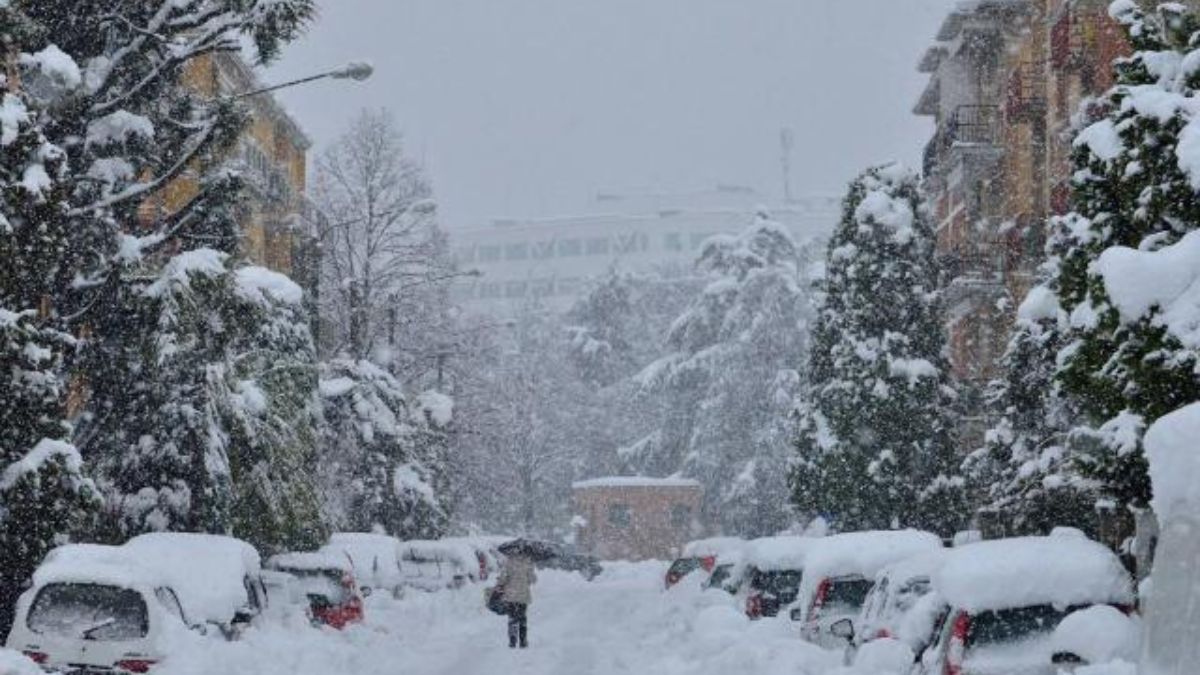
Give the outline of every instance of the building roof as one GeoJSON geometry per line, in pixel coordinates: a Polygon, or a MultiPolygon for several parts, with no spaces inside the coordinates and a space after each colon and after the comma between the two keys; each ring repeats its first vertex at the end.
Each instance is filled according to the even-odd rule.
{"type": "Polygon", "coordinates": [[[573,489],[614,488],[700,488],[701,484],[696,480],[680,478],[655,478],[635,476],[618,476],[614,477],[603,477],[572,483],[573,489]]]}

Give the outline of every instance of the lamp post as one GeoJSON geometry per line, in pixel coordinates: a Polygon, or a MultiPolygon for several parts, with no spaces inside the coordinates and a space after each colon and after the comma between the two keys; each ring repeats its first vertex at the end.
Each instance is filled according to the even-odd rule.
{"type": "Polygon", "coordinates": [[[232,97],[234,101],[322,79],[348,79],[360,82],[369,79],[375,70],[370,63],[363,61],[356,61],[348,63],[341,67],[322,73],[261,88],[247,92],[240,93],[232,97]]]}

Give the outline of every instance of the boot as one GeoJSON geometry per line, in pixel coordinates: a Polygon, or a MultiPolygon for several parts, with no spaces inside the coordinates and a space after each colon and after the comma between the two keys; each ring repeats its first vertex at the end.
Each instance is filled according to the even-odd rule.
{"type": "Polygon", "coordinates": [[[525,625],[521,625],[519,629],[519,638],[520,648],[524,649],[528,647],[527,632],[527,628],[525,625]]]}
{"type": "Polygon", "coordinates": [[[509,645],[512,650],[518,647],[518,629],[516,623],[509,623],[508,629],[509,645]]]}

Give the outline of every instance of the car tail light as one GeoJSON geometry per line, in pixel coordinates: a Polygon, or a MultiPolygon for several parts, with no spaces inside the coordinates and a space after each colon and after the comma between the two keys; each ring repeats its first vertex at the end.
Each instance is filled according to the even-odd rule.
{"type": "Polygon", "coordinates": [[[24,651],[23,654],[28,658],[38,664],[43,665],[47,663],[49,658],[47,653],[35,651],[24,651]]]}
{"type": "Polygon", "coordinates": [[[707,556],[702,558],[701,559],[701,567],[707,572],[712,572],[715,567],[716,563],[716,556],[707,556]]]}
{"type": "Polygon", "coordinates": [[[760,595],[756,594],[753,594],[747,597],[746,610],[746,615],[752,619],[761,618],[763,612],[762,599],[760,595]]]}
{"type": "Polygon", "coordinates": [[[818,617],[819,612],[823,607],[828,597],[833,584],[829,578],[825,578],[820,581],[817,587],[813,597],[808,616],[809,621],[814,620],[818,617]]]}
{"type": "Polygon", "coordinates": [[[115,668],[121,671],[140,674],[149,672],[156,662],[152,660],[140,659],[129,659],[116,662],[115,668]]]}
{"type": "Polygon", "coordinates": [[[963,612],[957,615],[953,625],[949,643],[947,648],[944,675],[962,675],[962,670],[965,658],[966,646],[971,624],[971,618],[967,613],[963,612]]]}

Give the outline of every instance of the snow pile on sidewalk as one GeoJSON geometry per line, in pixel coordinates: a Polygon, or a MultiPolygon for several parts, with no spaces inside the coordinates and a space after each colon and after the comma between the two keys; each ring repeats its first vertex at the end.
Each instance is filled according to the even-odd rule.
{"type": "Polygon", "coordinates": [[[1200,512],[1200,454],[1196,449],[1196,440],[1200,435],[1200,403],[1195,403],[1160,418],[1146,433],[1144,441],[1150,465],[1150,474],[1154,488],[1153,507],[1159,518],[1165,522],[1175,512],[1195,514],[1200,512]]]}
{"type": "Polygon", "coordinates": [[[718,591],[701,591],[699,575],[693,575],[669,591],[661,590],[664,563],[615,564],[607,564],[605,573],[589,584],[576,574],[543,571],[530,608],[530,650],[507,649],[504,619],[484,610],[479,586],[432,594],[414,593],[398,601],[379,593],[368,599],[366,624],[341,633],[296,623],[269,625],[249,631],[241,642],[209,644],[164,663],[159,675],[204,675],[215,672],[251,672],[257,675],[298,675],[339,672],[373,675],[416,673],[423,675],[461,675],[507,673],[527,675],[723,675],[728,673],[823,675],[841,664],[841,655],[800,641],[794,624],[786,619],[748,622],[732,596],[718,591]]]}
{"type": "Polygon", "coordinates": [[[2,648],[0,648],[0,675],[43,675],[43,672],[39,666],[19,652],[2,648]]]}

